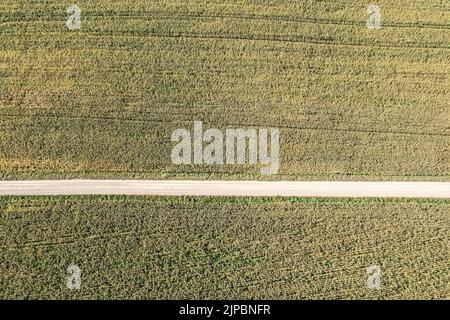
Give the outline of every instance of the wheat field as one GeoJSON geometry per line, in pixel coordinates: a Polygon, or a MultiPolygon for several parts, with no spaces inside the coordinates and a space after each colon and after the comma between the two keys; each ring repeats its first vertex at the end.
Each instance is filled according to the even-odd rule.
{"type": "Polygon", "coordinates": [[[280,129],[280,171],[272,179],[297,180],[450,180],[449,125],[450,121],[450,4],[448,0],[377,0],[382,10],[382,29],[370,31],[366,26],[368,2],[358,0],[314,1],[261,0],[257,1],[105,0],[73,0],[81,10],[81,30],[70,30],[66,27],[68,3],[57,1],[2,0],[0,7],[0,179],[58,178],[186,178],[261,179],[258,168],[246,165],[231,166],[173,165],[170,159],[171,144],[170,133],[177,128],[191,128],[194,120],[203,121],[205,126],[222,129],[228,127],[275,127],[280,129]]]}
{"type": "Polygon", "coordinates": [[[446,200],[281,198],[233,198],[117,197],[92,196],[84,197],[0,197],[0,298],[15,299],[432,299],[449,299],[449,250],[450,202],[446,200]],[[74,263],[81,269],[81,285],[79,290],[69,290],[66,283],[67,267],[74,263]],[[379,289],[369,289],[367,269],[372,265],[381,269],[379,289]]]}

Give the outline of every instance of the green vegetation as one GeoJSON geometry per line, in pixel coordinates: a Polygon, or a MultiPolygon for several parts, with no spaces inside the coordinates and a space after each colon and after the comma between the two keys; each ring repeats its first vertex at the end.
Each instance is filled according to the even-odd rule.
{"type": "Polygon", "coordinates": [[[280,171],[276,179],[403,180],[450,180],[449,124],[450,116],[450,2],[446,0],[377,0],[382,9],[382,30],[366,29],[367,1],[249,1],[214,0],[210,1],[152,0],[75,0],[81,9],[82,30],[68,32],[66,25],[68,3],[57,1],[2,0],[0,8],[0,179],[21,179],[51,177],[144,178],[261,178],[258,167],[250,166],[175,166],[170,162],[171,132],[176,128],[192,126],[194,120],[203,121],[206,127],[280,127],[280,171]]]}
{"type": "Polygon", "coordinates": [[[117,298],[179,299],[222,298],[226,299],[261,298],[294,299],[328,298],[397,299],[429,298],[448,299],[450,200],[428,200],[260,198],[93,197],[0,197],[0,298],[58,299],[117,298]],[[81,289],[73,292],[66,287],[66,268],[73,263],[81,268],[81,289]],[[377,264],[381,269],[381,289],[369,290],[366,286],[366,267],[377,264]]]}

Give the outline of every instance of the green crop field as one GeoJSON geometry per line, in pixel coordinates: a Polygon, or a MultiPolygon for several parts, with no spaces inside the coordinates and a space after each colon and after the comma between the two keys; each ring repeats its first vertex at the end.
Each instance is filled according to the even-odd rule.
{"type": "Polygon", "coordinates": [[[280,128],[280,170],[272,179],[335,180],[435,180],[450,181],[450,2],[446,0],[378,0],[382,13],[382,29],[370,31],[366,26],[368,1],[209,0],[205,1],[157,0],[82,0],[60,1],[2,0],[0,4],[0,179],[61,178],[87,177],[96,178],[261,178],[258,167],[246,165],[174,165],[171,161],[171,133],[178,128],[192,128],[194,120],[202,121],[205,127],[224,129],[230,127],[280,128]],[[66,10],[70,3],[76,3],[81,11],[81,30],[70,30],[65,26],[69,15],[66,10]]]}
{"type": "Polygon", "coordinates": [[[449,299],[449,250],[450,202],[446,200],[418,200],[287,198],[205,198],[109,197],[0,197],[0,298],[57,299],[117,298],[180,299],[233,299],[256,298],[289,299],[335,298],[362,299],[412,299],[449,299]],[[67,267],[75,263],[81,272],[81,290],[70,290],[66,285],[67,267]],[[367,268],[374,265],[380,268],[380,289],[367,289],[367,268]]]}

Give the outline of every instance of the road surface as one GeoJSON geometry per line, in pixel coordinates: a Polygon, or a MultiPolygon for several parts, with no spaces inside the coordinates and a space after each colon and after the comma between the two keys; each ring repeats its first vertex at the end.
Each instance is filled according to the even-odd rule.
{"type": "Polygon", "coordinates": [[[43,180],[41,181],[0,181],[0,195],[18,196],[33,195],[136,195],[187,196],[269,196],[316,197],[395,197],[418,198],[450,198],[450,182],[356,182],[314,181],[309,182],[301,181],[278,182],[254,181],[219,181],[131,180],[43,180]]]}

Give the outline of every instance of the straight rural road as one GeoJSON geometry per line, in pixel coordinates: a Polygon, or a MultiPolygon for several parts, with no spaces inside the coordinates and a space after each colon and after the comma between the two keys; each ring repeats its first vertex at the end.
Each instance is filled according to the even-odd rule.
{"type": "Polygon", "coordinates": [[[450,198],[450,182],[355,182],[321,181],[221,181],[157,180],[42,180],[40,181],[0,181],[0,195],[18,196],[35,195],[134,195],[189,196],[286,196],[309,197],[394,197],[417,198],[450,198]]]}

